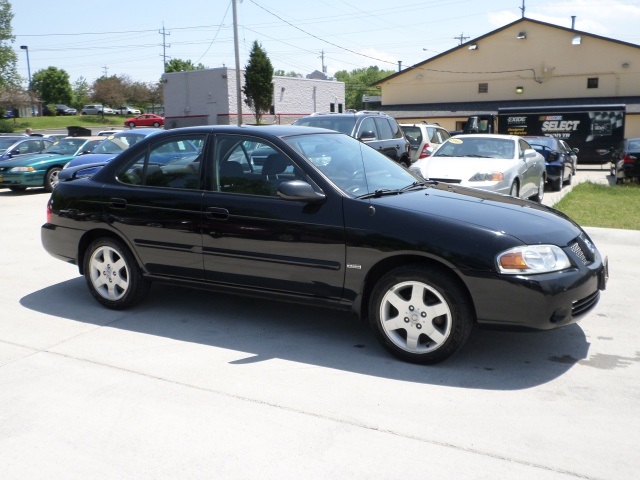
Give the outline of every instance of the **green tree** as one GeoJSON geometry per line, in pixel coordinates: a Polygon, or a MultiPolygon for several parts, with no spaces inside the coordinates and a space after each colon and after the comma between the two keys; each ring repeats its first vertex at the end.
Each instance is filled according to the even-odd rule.
{"type": "Polygon", "coordinates": [[[85,78],[81,76],[77,80],[73,82],[72,87],[72,98],[73,98],[71,106],[79,110],[85,105],[89,103],[91,99],[91,87],[85,78]]]}
{"type": "Polygon", "coordinates": [[[106,106],[115,107],[121,106],[125,103],[126,97],[127,80],[128,79],[114,75],[109,77],[105,76],[99,78],[94,81],[93,87],[93,99],[98,102],[106,106]]]}
{"type": "Polygon", "coordinates": [[[207,68],[201,63],[194,65],[191,60],[184,60],[175,58],[167,62],[165,68],[165,73],[198,70],[202,70],[207,68]]]}
{"type": "Polygon", "coordinates": [[[14,42],[15,38],[12,31],[11,22],[14,16],[11,9],[11,4],[6,0],[0,0],[0,93],[4,92],[5,89],[11,86],[15,86],[19,84],[20,78],[17,72],[17,57],[14,50],[10,44],[14,42]]]}
{"type": "Polygon", "coordinates": [[[379,95],[379,90],[371,85],[376,82],[397,72],[393,70],[381,70],[376,66],[369,66],[371,67],[356,69],[349,72],[345,70],[336,72],[335,77],[337,80],[345,83],[345,101],[347,109],[352,109],[361,110],[363,105],[362,98],[363,95],[379,95]]]}
{"type": "Polygon", "coordinates": [[[297,72],[293,71],[285,72],[285,71],[281,69],[274,71],[274,76],[291,77],[297,78],[301,78],[304,76],[303,75],[297,72]]]}
{"type": "Polygon", "coordinates": [[[56,104],[54,103],[68,104],[72,102],[72,90],[68,73],[64,70],[51,66],[46,69],[40,70],[33,74],[32,79],[32,87],[41,100],[48,104],[56,104]]]}
{"type": "Polygon", "coordinates": [[[261,123],[261,116],[269,111],[273,103],[273,76],[274,72],[273,67],[265,51],[257,41],[254,41],[245,70],[245,84],[242,90],[245,95],[250,106],[254,111],[257,125],[261,123]]]}

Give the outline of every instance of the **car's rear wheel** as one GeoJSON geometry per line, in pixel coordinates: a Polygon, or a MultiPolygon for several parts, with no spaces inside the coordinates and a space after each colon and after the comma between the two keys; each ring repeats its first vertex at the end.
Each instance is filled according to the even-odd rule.
{"type": "Polygon", "coordinates": [[[87,284],[91,293],[97,301],[109,308],[116,309],[123,309],[131,307],[139,303],[149,291],[150,283],[143,275],[133,256],[125,245],[118,240],[110,238],[99,238],[89,245],[84,258],[84,273],[87,284]]]}
{"type": "Polygon", "coordinates": [[[133,122],[129,122],[129,127],[131,128],[135,128],[136,126],[137,125],[133,122]]]}
{"type": "Polygon", "coordinates": [[[160,126],[159,122],[154,122],[153,125],[153,127],[158,128],[160,126]]]}
{"type": "Polygon", "coordinates": [[[564,168],[558,178],[550,181],[550,184],[552,191],[560,191],[562,187],[564,175],[564,168]]]}
{"type": "Polygon", "coordinates": [[[59,173],[62,169],[58,167],[52,167],[46,172],[44,180],[44,187],[47,192],[52,192],[59,180],[59,173]]]}
{"type": "Polygon", "coordinates": [[[449,274],[438,269],[434,270],[424,267],[407,266],[394,269],[381,278],[375,286],[370,299],[369,310],[369,318],[374,334],[383,347],[395,356],[410,362],[424,364],[432,364],[445,360],[461,348],[467,340],[473,325],[473,310],[466,294],[449,274]]]}

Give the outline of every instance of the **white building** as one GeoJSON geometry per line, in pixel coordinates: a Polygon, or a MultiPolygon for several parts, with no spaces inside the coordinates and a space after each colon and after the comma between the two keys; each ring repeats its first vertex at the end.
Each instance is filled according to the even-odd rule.
{"type": "MultiPolygon", "coordinates": [[[[236,70],[224,67],[211,69],[166,73],[162,75],[165,111],[165,128],[172,128],[199,125],[236,125],[238,116],[237,107],[236,70]]],[[[319,111],[328,111],[343,112],[345,103],[345,83],[332,80],[325,80],[302,78],[273,76],[274,87],[273,104],[270,114],[262,115],[262,123],[290,124],[298,118],[319,111]]],[[[255,123],[255,118],[251,109],[245,102],[246,98],[241,92],[243,101],[242,113],[243,123],[255,123]]],[[[244,85],[244,70],[242,72],[241,85],[244,85]]]]}

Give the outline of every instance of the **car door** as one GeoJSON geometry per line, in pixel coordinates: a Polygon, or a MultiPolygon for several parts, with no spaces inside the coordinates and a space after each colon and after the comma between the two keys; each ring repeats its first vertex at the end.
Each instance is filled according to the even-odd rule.
{"type": "Polygon", "coordinates": [[[317,184],[293,160],[274,144],[253,136],[220,134],[216,136],[214,152],[206,175],[211,189],[203,195],[203,254],[206,279],[211,282],[254,290],[287,292],[300,295],[330,298],[341,298],[344,280],[345,242],[342,206],[342,197],[334,190],[326,192],[326,201],[316,204],[282,199],[277,194],[278,184],[295,179],[308,181],[318,190],[317,184]],[[258,168],[251,160],[251,151],[273,151],[258,168]]]}
{"type": "Polygon", "coordinates": [[[202,258],[201,209],[203,192],[201,174],[203,149],[167,163],[165,151],[178,149],[180,144],[185,142],[203,146],[207,136],[203,134],[177,134],[162,138],[141,151],[136,151],[130,160],[117,173],[117,183],[106,185],[103,190],[103,201],[105,212],[112,227],[123,232],[123,238],[131,238],[140,261],[148,272],[154,275],[202,280],[204,276],[202,258]]]}

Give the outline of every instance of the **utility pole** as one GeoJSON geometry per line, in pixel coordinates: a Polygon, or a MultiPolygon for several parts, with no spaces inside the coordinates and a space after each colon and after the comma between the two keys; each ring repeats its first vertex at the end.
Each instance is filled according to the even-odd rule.
{"type": "Polygon", "coordinates": [[[163,55],[162,53],[163,61],[163,72],[166,72],[166,65],[167,61],[166,48],[171,46],[166,44],[166,36],[170,36],[170,32],[166,32],[165,27],[163,21],[162,30],[159,30],[159,34],[161,34],[163,38],[162,44],[163,48],[163,55]]]}
{"type": "Polygon", "coordinates": [[[237,93],[236,91],[237,101],[237,125],[240,126],[242,125],[242,115],[243,117],[242,109],[241,86],[241,72],[240,67],[238,39],[237,16],[237,9],[236,0],[232,0],[233,10],[233,18],[234,40],[235,59],[236,77],[236,85],[237,93]]]}
{"type": "Polygon", "coordinates": [[[525,0],[522,0],[522,7],[520,7],[520,8],[522,12],[522,18],[526,17],[525,16],[525,0]]]}
{"type": "Polygon", "coordinates": [[[106,78],[108,75],[108,67],[106,66],[104,66],[102,67],[104,74],[102,75],[106,78]]]}
{"type": "Polygon", "coordinates": [[[455,37],[452,38],[459,40],[461,45],[463,44],[465,40],[469,39],[470,37],[462,35],[464,34],[462,33],[459,35],[461,36],[455,37]]]}
{"type": "Polygon", "coordinates": [[[327,70],[324,61],[324,51],[321,51],[321,54],[319,58],[323,59],[322,60],[322,73],[326,73],[327,70]]]}

